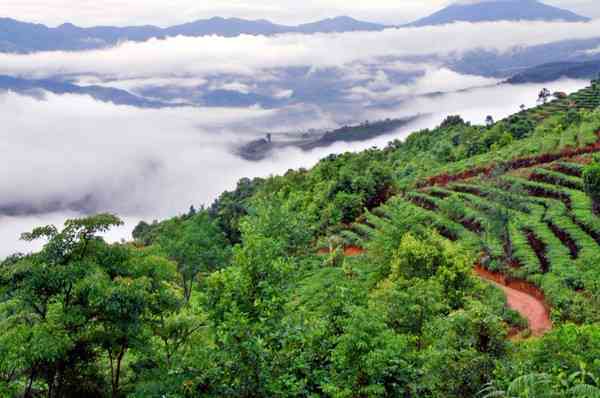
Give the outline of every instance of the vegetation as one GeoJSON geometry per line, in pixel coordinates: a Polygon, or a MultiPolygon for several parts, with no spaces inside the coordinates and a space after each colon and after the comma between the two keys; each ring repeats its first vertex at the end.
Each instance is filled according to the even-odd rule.
{"type": "Polygon", "coordinates": [[[594,210],[596,214],[600,214],[600,158],[596,157],[592,163],[586,167],[583,171],[583,185],[587,194],[589,195],[593,202],[594,206],[594,210]]]}
{"type": "Polygon", "coordinates": [[[0,396],[15,397],[507,397],[597,397],[600,384],[600,219],[593,209],[598,197],[598,165],[593,153],[600,152],[600,112],[594,87],[483,126],[468,124],[458,116],[450,116],[437,128],[418,132],[383,149],[329,156],[310,170],[299,170],[263,179],[242,179],[234,191],[223,193],[210,208],[199,207],[166,221],[138,224],[131,243],[108,244],[99,236],[122,221],[108,214],[67,221],[63,229],[48,225],[23,235],[24,240],[46,240],[37,253],[12,255],[0,264],[0,396]],[[509,307],[501,289],[477,277],[472,266],[519,286],[549,306],[554,328],[546,334],[530,337],[527,319],[509,307]]]}

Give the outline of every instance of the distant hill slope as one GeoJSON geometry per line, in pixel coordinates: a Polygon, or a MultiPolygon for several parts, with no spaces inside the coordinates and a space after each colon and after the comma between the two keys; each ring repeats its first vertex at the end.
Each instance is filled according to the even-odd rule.
{"type": "Polygon", "coordinates": [[[88,95],[99,101],[112,103],[118,105],[126,105],[144,108],[158,108],[178,106],[150,100],[135,95],[123,90],[113,88],[98,86],[81,86],[69,83],[46,79],[40,80],[32,80],[8,76],[0,75],[0,91],[11,91],[23,94],[33,94],[37,91],[42,90],[61,95],[64,94],[71,94],[88,95]]]}
{"type": "Polygon", "coordinates": [[[591,19],[576,14],[570,11],[547,5],[535,0],[490,0],[471,4],[467,4],[455,3],[429,16],[412,23],[406,26],[419,27],[433,25],[440,25],[458,22],[514,21],[524,20],[556,21],[558,20],[572,22],[585,22],[591,19]]]}
{"type": "Polygon", "coordinates": [[[309,151],[318,148],[324,148],[339,142],[359,142],[390,134],[407,125],[419,119],[422,115],[417,115],[398,119],[389,119],[377,121],[371,123],[367,122],[358,125],[346,126],[337,129],[324,132],[307,132],[287,133],[284,139],[280,138],[279,134],[274,135],[268,134],[267,138],[258,139],[244,144],[236,150],[236,153],[244,159],[252,161],[258,161],[267,157],[275,151],[291,147],[300,149],[304,151],[309,151]]]}
{"type": "Polygon", "coordinates": [[[359,21],[349,17],[341,16],[342,17],[331,18],[312,23],[303,24],[293,29],[298,32],[307,34],[318,33],[339,33],[357,31],[379,31],[385,29],[387,26],[379,24],[367,22],[359,21]]]}
{"type": "Polygon", "coordinates": [[[196,37],[210,35],[217,35],[227,37],[235,37],[243,34],[254,35],[273,35],[283,33],[301,33],[305,34],[358,31],[377,31],[385,29],[385,25],[359,21],[348,17],[339,17],[297,26],[278,25],[266,20],[248,20],[233,18],[228,19],[216,17],[210,19],[202,20],[166,28],[162,28],[154,26],[114,27],[107,26],[101,27],[82,28],[71,24],[64,24],[55,28],[50,28],[44,25],[23,22],[8,18],[0,18],[0,52],[25,53],[39,51],[64,50],[80,50],[100,48],[116,44],[120,41],[144,41],[154,38],[174,37],[180,35],[196,37]]]}
{"type": "Polygon", "coordinates": [[[553,81],[564,77],[576,79],[590,79],[600,75],[600,59],[597,60],[582,62],[560,62],[543,64],[526,70],[508,79],[508,83],[514,84],[529,83],[540,83],[553,81]]]}

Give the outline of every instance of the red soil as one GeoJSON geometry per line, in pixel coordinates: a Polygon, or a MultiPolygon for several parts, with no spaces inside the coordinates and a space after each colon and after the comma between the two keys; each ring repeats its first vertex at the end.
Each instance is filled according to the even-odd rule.
{"type": "MultiPolygon", "coordinates": [[[[505,275],[487,270],[480,265],[475,265],[475,273],[482,279],[492,282],[503,290],[507,297],[508,306],[519,313],[528,320],[530,330],[534,336],[540,336],[552,329],[552,322],[550,318],[550,308],[546,303],[544,295],[541,290],[529,283],[524,281],[508,279],[505,275]]],[[[361,255],[365,253],[365,249],[355,246],[347,246],[344,250],[344,255],[349,257],[361,255]]],[[[330,249],[324,248],[319,250],[319,254],[328,254],[330,249]]],[[[516,334],[514,330],[508,335],[513,337],[516,334]]]]}
{"type": "Polygon", "coordinates": [[[556,165],[552,166],[552,170],[559,172],[563,174],[572,176],[577,177],[582,177],[582,173],[580,171],[571,169],[567,167],[563,166],[559,164],[554,164],[556,165]]]}
{"type": "Polygon", "coordinates": [[[437,211],[438,207],[433,201],[421,196],[416,196],[408,198],[414,203],[414,204],[427,210],[433,211],[437,211]]]}
{"type": "Polygon", "coordinates": [[[364,249],[354,246],[349,246],[345,248],[344,253],[345,256],[349,256],[349,257],[361,255],[364,253],[364,249]]]}
{"type": "Polygon", "coordinates": [[[529,244],[534,251],[540,263],[541,270],[544,274],[549,272],[550,268],[550,263],[546,255],[547,248],[545,243],[536,236],[534,232],[530,229],[526,229],[522,230],[525,232],[529,244]]]}
{"type": "MultiPolygon", "coordinates": [[[[344,256],[349,257],[359,256],[365,252],[362,248],[355,246],[346,246],[344,249],[344,256]]],[[[323,248],[318,251],[318,254],[323,255],[329,254],[330,250],[327,248],[323,248]]]]}
{"type": "Polygon", "coordinates": [[[574,239],[564,230],[552,222],[548,221],[547,224],[548,226],[556,237],[561,240],[564,245],[569,248],[570,254],[572,259],[577,259],[579,255],[579,248],[576,243],[574,239]]]}
{"type": "Polygon", "coordinates": [[[534,336],[541,336],[552,329],[552,322],[550,318],[550,311],[543,294],[538,288],[531,284],[524,281],[515,280],[511,280],[502,274],[489,271],[478,264],[475,268],[476,274],[483,279],[491,282],[502,289],[507,297],[508,306],[519,313],[528,320],[530,330],[534,336]]]}

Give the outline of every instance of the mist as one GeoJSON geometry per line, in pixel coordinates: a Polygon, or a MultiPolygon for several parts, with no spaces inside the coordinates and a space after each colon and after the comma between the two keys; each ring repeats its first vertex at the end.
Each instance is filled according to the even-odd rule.
{"type": "MultiPolygon", "coordinates": [[[[259,162],[247,162],[234,154],[235,145],[263,134],[264,130],[284,131],[293,125],[296,130],[335,127],[335,117],[315,106],[299,105],[268,110],[259,107],[241,108],[205,108],[141,109],[98,102],[87,96],[46,94],[41,97],[25,96],[12,93],[0,94],[3,128],[0,132],[5,167],[0,168],[0,210],[0,257],[38,248],[18,241],[19,234],[46,223],[61,224],[66,219],[99,212],[115,212],[127,221],[126,225],[106,236],[111,240],[129,239],[131,230],[138,221],[166,218],[186,211],[190,205],[208,205],[224,190],[233,189],[240,178],[266,176],[283,173],[291,168],[310,167],[326,155],[383,146],[393,139],[402,139],[415,130],[437,126],[447,114],[458,114],[475,123],[482,123],[487,114],[499,119],[517,111],[520,105],[534,106],[540,85],[490,85],[436,96],[414,96],[394,107],[381,108],[366,106],[357,117],[371,120],[427,113],[426,117],[389,135],[361,143],[339,144],[307,152],[289,148],[259,162]]],[[[551,84],[550,89],[570,92],[588,85],[585,81],[564,80],[551,84]]],[[[429,76],[424,84],[428,89],[443,86],[447,75],[441,72],[438,84],[429,76]]],[[[376,88],[368,95],[377,96],[376,88]]]]}
{"type": "Polygon", "coordinates": [[[249,76],[259,80],[270,76],[267,70],[275,68],[307,66],[315,68],[341,67],[357,60],[366,60],[380,57],[428,55],[458,57],[468,50],[483,49],[506,53],[519,48],[566,40],[584,39],[597,37],[600,30],[600,20],[586,23],[532,22],[455,23],[450,25],[415,28],[388,29],[382,32],[354,32],[335,34],[317,34],[311,35],[285,34],[272,37],[243,35],[231,38],[213,36],[154,39],[142,43],[126,42],[112,48],[79,52],[42,52],[24,55],[10,54],[0,54],[0,74],[20,75],[38,77],[61,75],[93,75],[123,79],[169,77],[204,77],[216,74],[235,74],[249,76]]]}
{"type": "MultiPolygon", "coordinates": [[[[381,32],[356,32],[333,34],[220,37],[176,37],[138,42],[125,42],[109,49],[75,52],[41,52],[29,54],[0,53],[0,74],[30,78],[49,78],[122,89],[149,99],[158,97],[167,104],[187,105],[160,109],[141,109],[129,106],[120,106],[79,95],[57,95],[37,90],[20,94],[10,92],[0,93],[1,139],[4,167],[0,167],[0,257],[38,247],[18,242],[19,234],[43,223],[63,224],[64,219],[101,212],[118,213],[127,223],[106,238],[113,240],[128,239],[131,229],[140,220],[164,219],[185,211],[191,206],[209,205],[222,191],[233,189],[240,178],[280,174],[292,168],[310,167],[329,154],[384,146],[391,140],[405,138],[410,132],[438,125],[448,114],[459,114],[474,123],[482,123],[488,114],[499,120],[519,110],[519,105],[534,106],[541,85],[503,85],[500,79],[459,73],[448,66],[469,51],[484,50],[506,55],[525,47],[565,40],[595,38],[600,30],[600,20],[588,23],[524,22],[457,23],[445,26],[388,29],[381,32]],[[387,136],[359,143],[339,144],[306,152],[291,148],[276,152],[260,162],[245,161],[236,154],[236,148],[269,132],[299,132],[310,129],[331,129],[368,120],[409,117],[420,115],[413,123],[387,136]],[[206,101],[203,95],[222,89],[241,105],[206,101]],[[243,104],[257,98],[252,107],[243,104]]],[[[584,81],[564,80],[548,85],[554,91],[570,92],[588,85],[584,81]]]]}

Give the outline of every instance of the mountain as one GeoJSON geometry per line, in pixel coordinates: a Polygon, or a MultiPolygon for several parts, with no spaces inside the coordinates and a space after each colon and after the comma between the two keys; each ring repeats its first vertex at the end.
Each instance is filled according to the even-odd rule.
{"type": "Polygon", "coordinates": [[[380,31],[386,28],[386,26],[379,24],[361,21],[345,16],[331,18],[316,22],[299,25],[296,29],[297,32],[306,34],[321,33],[339,33],[357,31],[380,31]]]}
{"type": "Polygon", "coordinates": [[[388,26],[355,20],[349,17],[338,17],[296,26],[278,25],[266,20],[247,20],[235,18],[227,18],[216,17],[165,28],[153,26],[117,27],[105,26],[86,28],[79,27],[69,23],[53,28],[40,24],[27,23],[8,18],[0,18],[0,52],[25,53],[39,51],[65,50],[70,51],[93,49],[109,46],[125,40],[136,41],[144,41],[154,38],[174,37],[179,35],[196,37],[210,35],[217,35],[227,37],[235,37],[243,34],[252,35],[272,35],[284,33],[300,33],[305,34],[358,31],[380,31],[388,26]]]}
{"type": "Polygon", "coordinates": [[[0,91],[11,91],[23,94],[35,94],[42,90],[57,94],[69,94],[88,95],[99,101],[112,103],[118,105],[126,105],[144,108],[158,108],[178,106],[157,101],[149,100],[119,89],[93,85],[91,86],[81,86],[66,82],[47,79],[35,80],[19,78],[8,76],[0,75],[0,91]]]}
{"type": "Polygon", "coordinates": [[[449,60],[437,59],[454,70],[464,74],[471,74],[502,78],[508,78],[535,66],[545,64],[561,62],[582,62],[593,61],[599,57],[593,53],[600,45],[600,37],[578,40],[568,40],[543,44],[534,46],[516,48],[512,51],[503,53],[487,49],[478,49],[466,52],[463,56],[449,60]]]}
{"type": "Polygon", "coordinates": [[[459,2],[451,5],[429,16],[416,21],[405,26],[417,27],[448,24],[456,22],[517,21],[521,20],[550,21],[586,22],[591,19],[578,15],[570,11],[547,5],[535,0],[482,0],[478,2],[459,2]]]}
{"type": "Polygon", "coordinates": [[[564,77],[576,79],[591,79],[597,77],[600,73],[600,59],[597,60],[584,62],[560,62],[544,64],[530,68],[508,79],[508,83],[514,84],[529,83],[540,83],[553,81],[564,77]]]}

